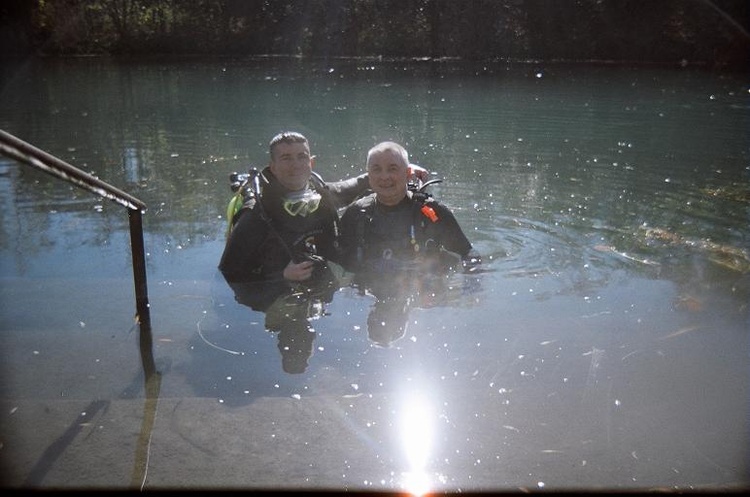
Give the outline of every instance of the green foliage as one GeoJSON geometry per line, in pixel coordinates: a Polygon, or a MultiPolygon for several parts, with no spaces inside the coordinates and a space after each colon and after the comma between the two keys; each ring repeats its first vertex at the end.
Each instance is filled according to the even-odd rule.
{"type": "Polygon", "coordinates": [[[750,38],[747,25],[750,1],[741,0],[690,1],[588,0],[461,0],[287,0],[36,0],[29,2],[14,0],[11,5],[31,5],[31,15],[23,8],[9,16],[28,33],[29,49],[44,54],[122,54],[129,55],[174,54],[281,55],[321,57],[454,57],[479,60],[545,60],[727,64],[745,66],[750,55],[750,38]]]}

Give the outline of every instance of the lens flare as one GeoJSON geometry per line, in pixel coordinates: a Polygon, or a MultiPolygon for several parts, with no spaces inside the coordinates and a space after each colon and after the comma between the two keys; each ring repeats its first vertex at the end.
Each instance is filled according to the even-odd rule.
{"type": "Polygon", "coordinates": [[[434,415],[430,403],[420,395],[407,395],[402,404],[400,424],[400,437],[407,470],[402,473],[402,483],[404,490],[415,496],[421,496],[431,491],[430,479],[427,468],[433,447],[434,433],[434,415]]]}

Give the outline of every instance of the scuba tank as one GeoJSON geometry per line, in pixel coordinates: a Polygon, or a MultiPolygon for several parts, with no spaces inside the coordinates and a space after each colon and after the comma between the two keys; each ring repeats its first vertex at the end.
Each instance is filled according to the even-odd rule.
{"type": "Polygon", "coordinates": [[[257,168],[251,167],[248,173],[242,173],[234,172],[229,175],[230,187],[234,194],[228,204],[226,211],[227,226],[226,233],[226,237],[228,237],[236,221],[238,215],[243,206],[250,200],[260,201],[260,173],[257,168]]]}

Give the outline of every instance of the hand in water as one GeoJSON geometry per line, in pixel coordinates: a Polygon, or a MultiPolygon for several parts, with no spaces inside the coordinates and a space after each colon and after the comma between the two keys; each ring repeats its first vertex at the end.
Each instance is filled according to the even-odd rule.
{"type": "Polygon", "coordinates": [[[409,164],[409,169],[410,175],[409,180],[417,179],[423,182],[427,181],[429,177],[429,171],[421,166],[414,164],[409,164]]]}
{"type": "Polygon", "coordinates": [[[290,261],[283,271],[283,278],[290,281],[304,281],[308,279],[312,276],[315,264],[312,260],[306,260],[296,264],[294,261],[290,261]]]}

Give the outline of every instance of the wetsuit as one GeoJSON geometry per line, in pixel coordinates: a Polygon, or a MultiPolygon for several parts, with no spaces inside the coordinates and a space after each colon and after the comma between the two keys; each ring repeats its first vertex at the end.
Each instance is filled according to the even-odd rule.
{"type": "Polygon", "coordinates": [[[367,174],[343,181],[322,183],[313,175],[305,192],[290,192],[281,185],[267,166],[261,173],[261,201],[260,206],[253,197],[243,207],[229,235],[218,267],[226,280],[231,283],[265,280],[283,280],[283,270],[292,259],[299,263],[313,255],[328,260],[338,260],[337,239],[338,209],[348,204],[368,188],[367,174]]]}
{"type": "Polygon", "coordinates": [[[423,193],[409,191],[404,199],[396,206],[386,206],[377,202],[374,193],[357,200],[346,209],[341,219],[341,247],[343,255],[342,263],[348,271],[378,274],[413,269],[424,271],[432,271],[461,265],[462,261],[474,256],[472,246],[449,209],[423,193]]]}

